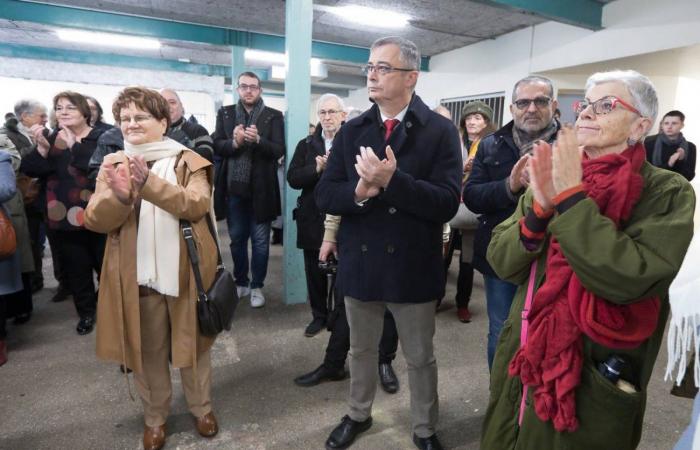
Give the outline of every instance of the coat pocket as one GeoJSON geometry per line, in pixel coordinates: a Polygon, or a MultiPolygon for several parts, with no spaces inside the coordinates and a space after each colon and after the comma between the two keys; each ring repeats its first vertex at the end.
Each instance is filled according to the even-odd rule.
{"type": "Polygon", "coordinates": [[[624,392],[601,375],[591,361],[585,361],[581,376],[581,382],[576,392],[576,411],[579,422],[579,428],[573,433],[557,433],[561,445],[555,447],[564,450],[618,450],[635,449],[641,435],[641,427],[643,419],[643,406],[645,393],[641,392],[630,393],[624,392]]]}

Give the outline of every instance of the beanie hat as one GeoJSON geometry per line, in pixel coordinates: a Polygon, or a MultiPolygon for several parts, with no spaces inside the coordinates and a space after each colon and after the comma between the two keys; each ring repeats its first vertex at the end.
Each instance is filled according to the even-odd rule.
{"type": "Polygon", "coordinates": [[[485,103],[477,100],[466,104],[462,110],[462,118],[465,118],[467,115],[477,113],[481,114],[489,122],[493,122],[493,112],[492,108],[485,103]]]}

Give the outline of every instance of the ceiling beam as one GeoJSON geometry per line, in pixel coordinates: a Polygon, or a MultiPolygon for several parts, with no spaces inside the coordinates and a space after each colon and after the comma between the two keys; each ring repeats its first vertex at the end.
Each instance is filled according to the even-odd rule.
{"type": "MultiPolygon", "coordinates": [[[[15,44],[0,43],[0,56],[6,57],[54,61],[105,66],[111,66],[146,70],[182,72],[200,75],[230,77],[231,73],[231,66],[188,63],[166,59],[116,54],[31,46],[15,44]]],[[[263,80],[267,80],[269,75],[267,70],[255,69],[249,69],[254,72],[263,80]]]]}
{"type": "MultiPolygon", "coordinates": [[[[66,6],[61,6],[21,0],[0,0],[0,18],[16,21],[33,22],[51,26],[152,37],[157,38],[196,42],[218,45],[235,45],[247,48],[281,53],[285,52],[285,38],[281,36],[227,28],[181,22],[110,12],[105,12],[66,6]]],[[[312,41],[312,57],[331,60],[345,61],[359,64],[367,62],[370,49],[342,44],[312,41]]],[[[422,57],[421,70],[429,71],[429,57],[422,57]]]]}
{"type": "Polygon", "coordinates": [[[594,30],[598,30],[602,29],[602,9],[604,5],[594,0],[477,0],[482,2],[501,7],[522,12],[530,13],[547,18],[551,20],[594,30]]]}
{"type": "MultiPolygon", "coordinates": [[[[339,96],[340,97],[347,97],[349,94],[349,88],[344,89],[342,88],[335,88],[319,86],[315,86],[312,81],[311,94],[318,94],[331,93],[339,96]]],[[[284,93],[284,82],[272,81],[263,81],[261,84],[263,90],[269,93],[272,92],[280,92],[284,93]]],[[[265,92],[262,94],[265,95],[265,92]]]]}

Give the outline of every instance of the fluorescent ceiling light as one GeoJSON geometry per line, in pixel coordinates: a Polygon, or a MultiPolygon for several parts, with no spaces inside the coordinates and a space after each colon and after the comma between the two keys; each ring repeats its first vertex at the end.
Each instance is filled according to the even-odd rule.
{"type": "Polygon", "coordinates": [[[138,49],[158,49],[162,46],[158,40],[154,39],[118,34],[66,29],[60,29],[55,31],[57,35],[61,40],[99,46],[135,48],[138,49]]]}
{"type": "Polygon", "coordinates": [[[347,20],[360,24],[380,28],[402,28],[409,24],[410,16],[387,10],[373,8],[355,5],[349,5],[338,7],[328,7],[326,10],[347,20]]]}

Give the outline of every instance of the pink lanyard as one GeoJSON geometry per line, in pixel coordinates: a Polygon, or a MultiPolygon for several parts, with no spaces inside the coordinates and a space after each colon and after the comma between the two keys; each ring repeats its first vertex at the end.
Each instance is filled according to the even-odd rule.
{"type": "MultiPolygon", "coordinates": [[[[534,290],[536,282],[537,260],[534,260],[531,266],[528,286],[524,308],[521,314],[521,318],[522,320],[521,325],[520,348],[524,348],[527,342],[529,319],[528,317],[534,296],[534,290]]],[[[528,393],[528,386],[523,384],[523,389],[519,412],[518,424],[521,426],[526,406],[526,401],[528,393]]]]}

